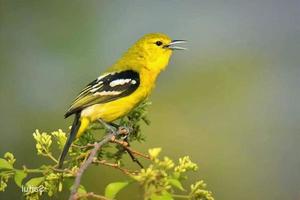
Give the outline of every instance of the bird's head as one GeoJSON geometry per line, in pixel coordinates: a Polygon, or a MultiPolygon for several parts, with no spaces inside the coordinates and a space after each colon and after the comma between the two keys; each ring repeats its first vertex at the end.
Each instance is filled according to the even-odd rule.
{"type": "Polygon", "coordinates": [[[151,70],[156,70],[160,71],[164,69],[168,63],[174,49],[175,50],[184,50],[185,48],[177,46],[175,45],[181,43],[185,43],[185,40],[171,40],[170,37],[165,34],[161,33],[151,33],[145,35],[136,42],[130,50],[136,57],[137,55],[137,59],[142,59],[146,61],[146,68],[150,69],[151,70]]]}

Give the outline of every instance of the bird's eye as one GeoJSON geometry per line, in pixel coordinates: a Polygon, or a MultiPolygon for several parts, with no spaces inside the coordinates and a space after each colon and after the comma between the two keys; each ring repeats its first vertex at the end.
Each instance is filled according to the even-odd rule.
{"type": "Polygon", "coordinates": [[[157,41],[154,43],[158,46],[161,46],[163,43],[161,41],[157,41]]]}

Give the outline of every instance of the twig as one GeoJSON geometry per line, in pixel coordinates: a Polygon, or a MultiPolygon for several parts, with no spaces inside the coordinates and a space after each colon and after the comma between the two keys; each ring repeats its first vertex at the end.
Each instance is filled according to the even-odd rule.
{"type": "Polygon", "coordinates": [[[132,172],[127,169],[120,167],[119,164],[115,163],[110,163],[105,160],[94,160],[96,161],[92,161],[94,162],[92,163],[99,164],[107,166],[112,167],[119,170],[125,174],[128,175],[132,175],[136,172],[132,172]]]}
{"type": "Polygon", "coordinates": [[[93,192],[89,192],[89,193],[82,194],[78,194],[74,196],[74,200],[78,200],[82,198],[89,198],[89,197],[99,200],[112,200],[108,198],[100,195],[94,194],[93,192]]]}
{"type": "Polygon", "coordinates": [[[148,155],[144,154],[132,149],[133,148],[129,147],[127,142],[120,140],[114,139],[112,140],[111,141],[111,142],[121,145],[122,147],[131,152],[131,153],[147,159],[151,159],[150,158],[148,155]]]}
{"type": "Polygon", "coordinates": [[[186,195],[172,194],[172,197],[184,199],[189,199],[191,198],[187,195],[186,195]]]}
{"type": "Polygon", "coordinates": [[[58,160],[52,156],[52,154],[48,152],[47,151],[45,148],[43,148],[46,153],[42,153],[41,155],[48,157],[52,160],[57,164],[58,162],[58,160]]]}
{"type": "Polygon", "coordinates": [[[24,164],[23,166],[23,170],[27,173],[44,173],[45,170],[39,169],[31,169],[27,168],[24,164]]]}
{"type": "Polygon", "coordinates": [[[82,149],[83,149],[91,147],[94,147],[94,144],[89,143],[87,144],[82,146],[74,144],[71,145],[75,147],[77,148],[82,149]]]}
{"type": "Polygon", "coordinates": [[[72,170],[64,169],[58,169],[54,167],[51,167],[52,170],[56,172],[64,173],[68,173],[72,174],[74,172],[72,170]]]}
{"type": "MultiPolygon", "coordinates": [[[[78,170],[74,183],[72,187],[71,193],[69,199],[70,200],[75,200],[76,198],[76,194],[79,187],[80,186],[81,178],[84,172],[92,162],[98,151],[102,146],[110,141],[115,137],[114,135],[110,133],[111,134],[106,135],[100,142],[94,144],[94,148],[92,149],[88,158],[85,162],[84,161],[78,170]]],[[[119,134],[118,132],[117,134],[119,134]]]]}

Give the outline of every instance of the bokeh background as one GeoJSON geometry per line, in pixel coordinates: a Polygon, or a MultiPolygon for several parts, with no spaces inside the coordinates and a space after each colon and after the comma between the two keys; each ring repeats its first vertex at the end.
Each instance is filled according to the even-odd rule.
{"type": "MultiPolygon", "coordinates": [[[[32,134],[35,129],[50,131],[60,128],[66,130],[72,119],[64,120],[63,115],[69,104],[82,87],[98,76],[100,72],[110,65],[134,42],[145,33],[154,32],[163,32],[175,39],[188,39],[189,51],[175,52],[168,69],[159,78],[156,89],[151,98],[153,103],[148,114],[153,124],[143,129],[148,139],[144,144],[132,144],[143,152],[152,147],[163,147],[163,154],[176,159],[181,156],[188,155],[200,165],[200,170],[187,184],[198,179],[204,179],[215,195],[216,199],[228,200],[237,199],[262,199],[275,200],[300,198],[300,133],[300,89],[300,17],[299,12],[300,4],[299,0],[205,1],[200,0],[188,1],[109,1],[83,0],[63,1],[9,1],[1,0],[0,5],[0,123],[1,130],[0,154],[10,150],[17,158],[18,165],[25,164],[29,167],[35,167],[42,162],[36,155],[32,134]]],[[[125,180],[124,176],[117,171],[103,167],[90,170],[83,180],[89,191],[102,193],[105,185],[111,181],[125,180]]],[[[21,191],[12,184],[5,193],[0,193],[0,199],[21,199],[21,191]]],[[[141,199],[138,187],[133,187],[121,194],[123,200],[141,199]]]]}

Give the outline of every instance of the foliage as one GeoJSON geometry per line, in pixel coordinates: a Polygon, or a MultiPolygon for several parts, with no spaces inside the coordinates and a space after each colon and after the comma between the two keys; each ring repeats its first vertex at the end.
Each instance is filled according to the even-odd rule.
{"type": "MultiPolygon", "coordinates": [[[[16,185],[20,188],[24,195],[25,199],[32,200],[36,200],[40,199],[45,195],[50,197],[57,196],[65,190],[69,190],[77,174],[80,165],[86,160],[99,134],[103,135],[106,133],[100,125],[94,122],[89,128],[84,135],[74,142],[69,151],[69,159],[64,162],[65,169],[57,169],[58,160],[54,152],[62,150],[67,138],[66,133],[60,129],[51,133],[41,132],[37,130],[32,134],[36,144],[37,155],[47,158],[51,162],[34,169],[29,169],[25,165],[20,169],[14,166],[16,160],[13,154],[8,151],[0,160],[0,191],[4,192],[7,186],[8,181],[13,179],[16,185]]],[[[147,155],[142,156],[150,159],[151,163],[148,167],[135,171],[125,168],[122,162],[122,157],[125,151],[124,147],[117,143],[114,144],[110,143],[101,148],[101,150],[95,158],[93,164],[109,166],[124,173],[128,176],[128,180],[110,183],[105,189],[104,196],[94,194],[86,191],[85,187],[82,184],[77,192],[78,199],[89,199],[90,197],[98,199],[115,199],[118,193],[129,185],[136,184],[143,188],[143,195],[145,200],[170,200],[180,198],[194,200],[213,200],[212,193],[206,189],[206,184],[201,180],[191,185],[189,189],[185,189],[182,182],[187,179],[187,172],[192,172],[197,170],[198,166],[190,160],[188,156],[179,159],[178,163],[167,157],[160,159],[159,156],[161,148],[154,148],[149,150],[147,155]]],[[[126,117],[122,118],[118,123],[124,127],[130,127],[130,135],[126,139],[131,142],[136,141],[141,142],[145,140],[140,128],[142,120],[149,125],[149,121],[146,117],[146,107],[150,104],[145,102],[133,111],[126,117]]],[[[118,140],[123,141],[121,136],[118,140]]]]}
{"type": "Polygon", "coordinates": [[[196,199],[203,200],[213,200],[212,193],[204,188],[206,188],[205,184],[202,180],[192,184],[188,195],[177,195],[173,193],[177,190],[186,192],[182,184],[182,181],[187,179],[186,173],[190,171],[196,171],[199,167],[194,163],[192,162],[188,156],[180,158],[177,164],[173,163],[175,162],[166,156],[162,160],[158,158],[162,148],[155,148],[149,150],[149,155],[152,162],[146,169],[141,169],[137,175],[133,175],[132,178],[139,183],[142,187],[144,191],[144,199],[148,199],[155,200],[160,199],[167,200],[171,200],[175,197],[179,197],[187,199],[196,200],[196,199]]]}

